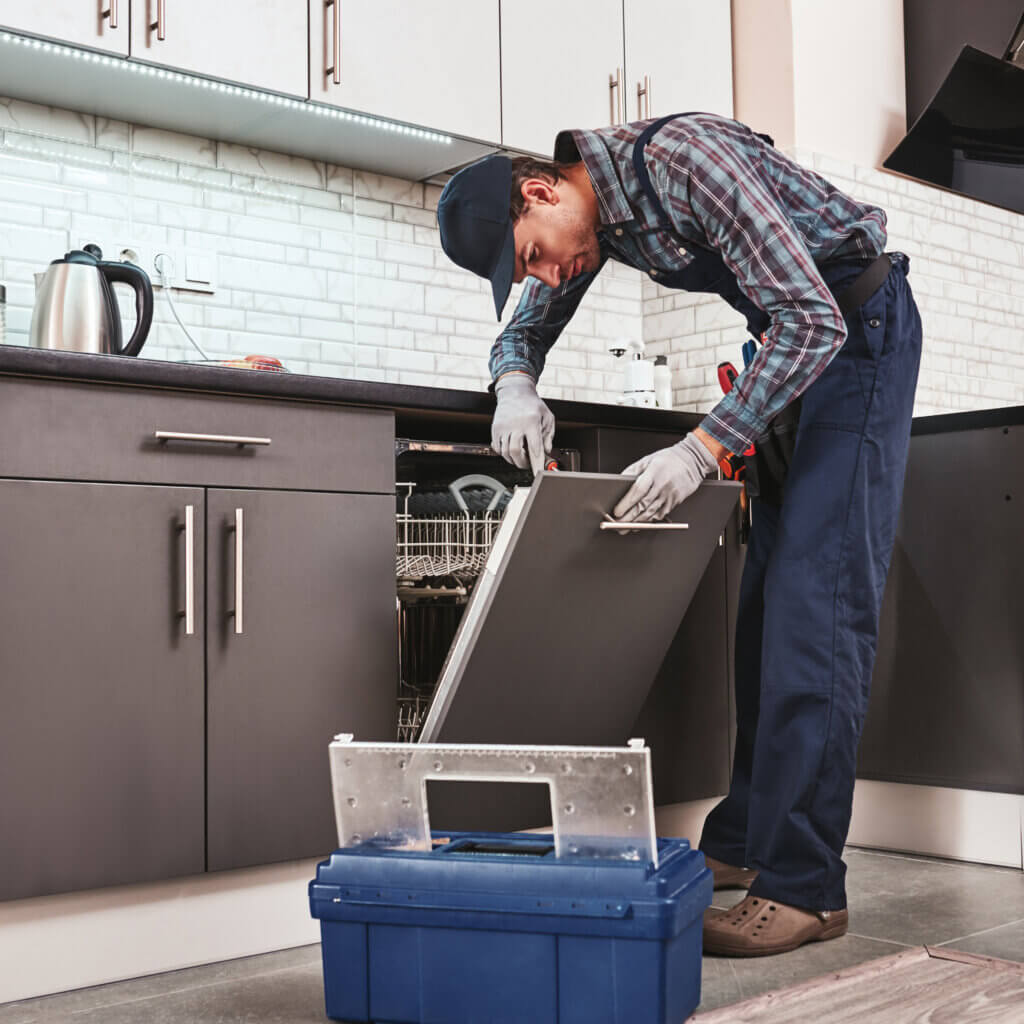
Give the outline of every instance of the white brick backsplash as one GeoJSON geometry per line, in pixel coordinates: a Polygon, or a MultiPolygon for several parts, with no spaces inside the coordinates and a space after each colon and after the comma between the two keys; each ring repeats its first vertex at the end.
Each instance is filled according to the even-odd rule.
{"type": "Polygon", "coordinates": [[[270,220],[236,215],[230,217],[226,235],[244,239],[256,239],[309,248],[316,248],[320,241],[320,233],[314,228],[303,226],[296,223],[287,223],[277,220],[270,220]]]}
{"type": "Polygon", "coordinates": [[[218,280],[221,285],[243,289],[256,289],[300,297],[327,299],[327,271],[304,267],[300,268],[223,255],[218,260],[218,280]]]}
{"type": "Polygon", "coordinates": [[[403,243],[414,243],[416,236],[416,228],[412,225],[395,221],[387,221],[385,224],[385,238],[391,241],[403,243]]]}
{"type": "Polygon", "coordinates": [[[188,135],[142,126],[132,126],[131,145],[133,152],[208,167],[215,167],[217,159],[217,147],[215,142],[188,135]]]}
{"type": "Polygon", "coordinates": [[[351,342],[355,336],[354,325],[339,318],[325,319],[318,319],[303,317],[299,320],[298,334],[302,337],[334,342],[351,342]]]}
{"type": "Polygon", "coordinates": [[[217,167],[241,174],[273,179],[321,189],[325,183],[325,167],[323,163],[300,157],[266,151],[249,147],[224,143],[217,143],[217,167]]]}
{"type": "Polygon", "coordinates": [[[361,197],[409,206],[422,208],[424,203],[424,185],[397,178],[373,174],[365,171],[355,171],[353,178],[353,190],[356,197],[361,197]]]}
{"type": "Polygon", "coordinates": [[[437,288],[427,288],[425,298],[425,312],[432,315],[453,317],[457,320],[494,321],[494,305],[491,295],[478,292],[462,292],[437,288]]]}
{"type": "Polygon", "coordinates": [[[44,182],[57,183],[61,177],[61,163],[45,157],[35,156],[25,156],[7,148],[5,132],[0,145],[4,146],[0,153],[0,175],[5,179],[15,179],[27,182],[44,182]]]}
{"type": "Polygon", "coordinates": [[[392,206],[388,203],[362,197],[356,196],[353,207],[356,214],[362,218],[390,219],[392,215],[392,206]]]}
{"type": "Polygon", "coordinates": [[[131,125],[122,121],[96,116],[95,121],[95,144],[101,148],[116,151],[129,151],[131,147],[131,125]]]}
{"type": "Polygon", "coordinates": [[[368,278],[360,278],[357,288],[357,300],[360,306],[367,306],[414,313],[424,313],[424,289],[422,285],[405,282],[368,278]]]}
{"type": "Polygon", "coordinates": [[[353,181],[354,173],[352,169],[328,163],[326,167],[326,189],[330,192],[351,195],[353,191],[353,181]]]}
{"type": "Polygon", "coordinates": [[[0,98],[0,129],[12,129],[28,133],[34,133],[88,145],[94,144],[95,125],[93,116],[12,99],[0,98]]]}
{"type": "Polygon", "coordinates": [[[207,327],[224,330],[235,331],[244,329],[247,312],[243,310],[221,307],[209,306],[204,311],[204,322],[207,327]]]}
{"type": "Polygon", "coordinates": [[[352,235],[340,232],[321,230],[320,235],[320,248],[325,251],[340,254],[351,254],[354,250],[354,239],[352,235]]]}
{"type": "MultiPolygon", "coordinates": [[[[0,282],[8,286],[8,341],[25,344],[34,293],[32,275],[71,246],[93,238],[105,245],[134,244],[144,252],[187,245],[210,253],[216,261],[215,293],[174,292],[180,314],[212,356],[263,352],[280,357],[293,371],[480,390],[486,384],[488,352],[499,331],[488,284],[452,264],[440,247],[436,210],[440,187],[0,98],[0,282]]],[[[919,414],[1024,402],[1024,218],[881,171],[803,152],[800,157],[857,199],[880,203],[889,215],[889,248],[906,251],[913,261],[911,280],[924,320],[925,348],[916,408],[919,414]]],[[[621,387],[622,364],[607,351],[622,337],[645,337],[649,355],[668,355],[677,407],[707,412],[720,398],[714,366],[725,357],[739,366],[744,320],[716,297],[666,290],[635,269],[611,261],[585,297],[567,330],[550,353],[540,392],[552,397],[614,402],[621,387]]],[[[146,351],[151,358],[197,359],[157,289],[156,320],[146,351]]],[[[507,323],[520,292],[516,287],[505,310],[507,323]]]]}
{"type": "MultiPolygon", "coordinates": [[[[388,309],[377,309],[356,303],[355,323],[361,325],[357,335],[361,341],[365,333],[361,328],[362,326],[375,325],[380,327],[393,325],[395,315],[388,309]]],[[[386,348],[387,334],[381,334],[379,343],[386,348]]]]}
{"type": "Polygon", "coordinates": [[[448,353],[450,349],[448,340],[446,336],[417,331],[414,335],[414,343],[413,347],[420,351],[426,351],[438,353],[448,353]]]}
{"type": "Polygon", "coordinates": [[[436,228],[436,214],[433,210],[421,209],[411,207],[396,205],[393,209],[394,221],[428,229],[436,228]]]}
{"type": "Polygon", "coordinates": [[[991,235],[985,235],[978,232],[969,232],[969,251],[973,254],[998,264],[1005,264],[1011,267],[1020,267],[1022,256],[1022,245],[1010,238],[998,237],[991,235]]]}
{"type": "Polygon", "coordinates": [[[5,223],[0,216],[0,251],[12,270],[15,265],[10,257],[37,264],[35,270],[45,270],[47,264],[53,260],[61,257],[69,244],[67,231],[48,230],[39,227],[5,223]]]}
{"type": "MultiPolygon", "coordinates": [[[[38,206],[12,202],[0,202],[0,223],[27,225],[44,223],[44,209],[38,206]]],[[[6,191],[0,182],[0,195],[6,196],[6,191]]]]}
{"type": "Polygon", "coordinates": [[[402,370],[412,370],[426,373],[434,370],[436,357],[433,353],[402,349],[403,350],[386,350],[381,353],[381,365],[386,368],[392,368],[402,370]]]}

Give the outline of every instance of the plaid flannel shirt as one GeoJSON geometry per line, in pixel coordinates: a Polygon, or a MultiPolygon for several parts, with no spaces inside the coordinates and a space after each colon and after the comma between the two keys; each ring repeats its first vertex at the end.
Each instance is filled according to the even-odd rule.
{"type": "MultiPolygon", "coordinates": [[[[691,250],[712,250],[719,253],[745,295],[770,318],[763,344],[731,390],[700,425],[730,451],[741,452],[766,429],[771,419],[819,376],[846,339],[845,322],[817,267],[836,260],[871,260],[885,249],[886,219],[883,210],[854,201],[817,174],[794,163],[740,123],[711,114],[690,114],[674,119],[655,134],[646,147],[646,164],[654,187],[672,223],[668,230],[643,192],[631,161],[634,144],[648,120],[594,131],[562,131],[556,140],[555,159],[566,163],[582,159],[599,202],[601,265],[609,258],[646,271],[655,281],[693,261],[691,250]]],[[[493,379],[517,370],[539,379],[546,357],[597,273],[582,273],[553,290],[535,278],[528,279],[513,316],[492,347],[490,368],[493,379]]]]}

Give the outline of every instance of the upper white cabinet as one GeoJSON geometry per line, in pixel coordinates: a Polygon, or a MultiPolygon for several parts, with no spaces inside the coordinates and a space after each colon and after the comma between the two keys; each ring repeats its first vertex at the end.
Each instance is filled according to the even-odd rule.
{"type": "Polygon", "coordinates": [[[708,112],[733,117],[731,0],[623,0],[625,51],[627,121],[693,111],[708,112]]]}
{"type": "Polygon", "coordinates": [[[501,20],[502,142],[509,147],[551,156],[555,135],[564,128],[596,128],[622,119],[623,67],[623,35],[622,0],[501,0],[501,20]]]}
{"type": "MultiPolygon", "coordinates": [[[[135,58],[301,97],[307,95],[307,0],[136,0],[132,0],[131,54],[135,58]]],[[[116,0],[125,9],[128,0],[116,0]]],[[[62,0],[69,7],[73,0],[62,0]]]]}
{"type": "Polygon", "coordinates": [[[405,0],[309,0],[309,97],[314,100],[477,139],[496,142],[500,137],[499,29],[497,0],[433,0],[429,3],[411,3],[405,0]]]}
{"type": "Polygon", "coordinates": [[[733,115],[731,16],[731,0],[561,0],[556,5],[543,0],[501,0],[502,61],[502,141],[507,147],[550,155],[556,131],[565,128],[590,128],[689,111],[706,111],[729,116],[733,115]]]}
{"type": "Polygon", "coordinates": [[[129,0],[47,0],[43,3],[26,0],[0,0],[0,26],[13,30],[70,42],[127,56],[129,49],[129,0]]]}

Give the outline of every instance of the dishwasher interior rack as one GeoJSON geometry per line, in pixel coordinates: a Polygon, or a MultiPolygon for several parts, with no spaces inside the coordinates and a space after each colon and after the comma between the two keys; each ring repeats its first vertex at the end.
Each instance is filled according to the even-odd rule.
{"type": "MultiPolygon", "coordinates": [[[[420,582],[431,579],[452,577],[471,581],[482,571],[501,520],[499,508],[511,493],[494,478],[480,474],[472,474],[460,478],[448,485],[454,510],[447,514],[443,499],[430,502],[441,514],[416,514],[410,511],[414,493],[414,484],[398,484],[407,489],[402,512],[396,513],[396,576],[399,581],[420,582]],[[463,491],[489,490],[490,499],[483,511],[471,510],[463,491]]],[[[448,592],[427,586],[418,596],[436,597],[448,592]]]]}
{"type": "MultiPolygon", "coordinates": [[[[510,495],[503,485],[486,475],[472,474],[452,482],[449,488],[454,514],[415,514],[408,509],[413,505],[414,484],[398,484],[406,489],[401,511],[396,514],[396,561],[399,674],[397,738],[407,743],[415,740],[430,704],[430,700],[475,581],[483,569],[501,523],[503,500],[510,495]],[[487,489],[489,501],[483,511],[471,511],[466,500],[471,484],[474,490],[487,489]]],[[[429,502],[420,502],[418,507],[445,511],[443,500],[431,493],[429,502]]]]}

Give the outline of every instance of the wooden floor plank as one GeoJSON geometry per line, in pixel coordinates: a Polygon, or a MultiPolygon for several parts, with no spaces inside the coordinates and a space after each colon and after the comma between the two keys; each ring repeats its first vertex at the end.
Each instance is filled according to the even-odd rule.
{"type": "Polygon", "coordinates": [[[924,946],[930,957],[942,959],[953,960],[964,963],[995,970],[1007,970],[1019,973],[1024,973],[1024,963],[978,954],[960,951],[946,947],[924,946]]]}
{"type": "Polygon", "coordinates": [[[916,1022],[935,1024],[1020,1024],[1024,1019],[1024,970],[1010,962],[944,950],[941,957],[933,956],[923,947],[885,957],[762,995],[691,1018],[697,1024],[819,1024],[824,1020],[831,1024],[909,1024],[916,1022]]]}

